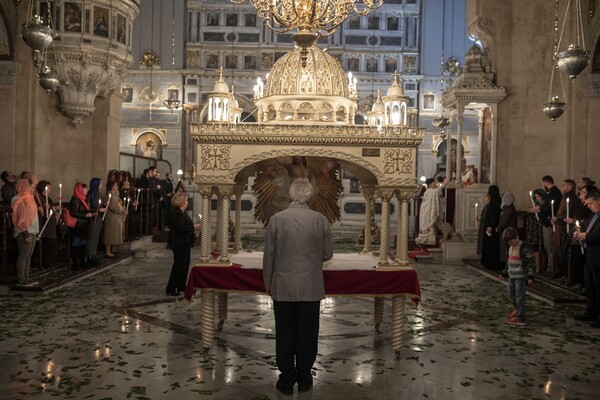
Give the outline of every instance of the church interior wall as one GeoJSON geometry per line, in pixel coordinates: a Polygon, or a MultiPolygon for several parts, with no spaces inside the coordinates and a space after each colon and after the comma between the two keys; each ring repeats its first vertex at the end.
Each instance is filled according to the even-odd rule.
{"type": "MultiPolygon", "coordinates": [[[[485,45],[489,47],[493,66],[497,74],[497,84],[506,88],[508,95],[498,106],[498,140],[497,183],[502,191],[511,191],[515,194],[517,208],[525,208],[529,202],[528,194],[530,190],[541,186],[541,176],[552,175],[557,183],[568,178],[576,179],[586,175],[599,180],[600,158],[592,156],[598,143],[597,129],[592,122],[592,106],[598,104],[596,100],[590,98],[588,83],[590,72],[589,67],[572,83],[567,76],[563,76],[568,107],[562,117],[553,122],[542,113],[543,103],[547,102],[552,62],[553,45],[554,5],[544,0],[497,2],[470,0],[468,4],[467,22],[474,25],[483,18],[488,19],[481,37],[485,45]]],[[[582,2],[585,26],[589,23],[586,2],[582,2]]],[[[563,97],[560,91],[560,78],[555,74],[556,93],[563,97]]]]}

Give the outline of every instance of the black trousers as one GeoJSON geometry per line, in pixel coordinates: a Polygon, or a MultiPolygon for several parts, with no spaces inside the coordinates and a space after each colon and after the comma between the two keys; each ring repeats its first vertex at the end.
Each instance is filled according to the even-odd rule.
{"type": "Polygon", "coordinates": [[[185,291],[191,256],[191,248],[188,246],[173,251],[174,261],[168,282],[166,289],[166,292],[173,292],[177,290],[181,291],[185,291]]]}
{"type": "Polygon", "coordinates": [[[285,385],[292,386],[297,382],[303,382],[311,376],[311,370],[316,359],[318,344],[320,301],[306,302],[288,302],[274,301],[274,309],[276,333],[276,361],[278,368],[281,373],[280,378],[285,385]]]}
{"type": "Polygon", "coordinates": [[[587,305],[585,314],[600,320],[600,269],[596,268],[587,265],[584,267],[585,281],[585,285],[587,296],[587,305]]]}

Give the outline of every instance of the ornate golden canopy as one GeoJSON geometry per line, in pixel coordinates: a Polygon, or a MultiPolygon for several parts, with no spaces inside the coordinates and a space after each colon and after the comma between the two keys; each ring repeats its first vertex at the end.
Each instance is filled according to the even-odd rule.
{"type": "Polygon", "coordinates": [[[284,122],[288,123],[302,121],[306,123],[339,123],[352,124],[357,107],[356,101],[357,95],[354,81],[346,75],[339,62],[325,51],[313,46],[307,49],[306,67],[301,63],[302,49],[296,48],[283,56],[273,65],[269,77],[263,87],[260,81],[255,92],[255,102],[258,108],[259,122],[284,122]]]}

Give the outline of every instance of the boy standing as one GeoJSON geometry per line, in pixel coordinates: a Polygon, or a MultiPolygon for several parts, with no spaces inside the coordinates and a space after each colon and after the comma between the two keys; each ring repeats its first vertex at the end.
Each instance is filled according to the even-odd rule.
{"type": "Polygon", "coordinates": [[[509,245],[507,262],[505,267],[499,278],[502,280],[508,280],[508,289],[509,295],[514,307],[506,322],[512,325],[525,326],[525,305],[526,287],[532,283],[533,277],[533,272],[536,264],[533,252],[531,248],[520,240],[516,228],[510,227],[503,232],[503,240],[509,245]]]}

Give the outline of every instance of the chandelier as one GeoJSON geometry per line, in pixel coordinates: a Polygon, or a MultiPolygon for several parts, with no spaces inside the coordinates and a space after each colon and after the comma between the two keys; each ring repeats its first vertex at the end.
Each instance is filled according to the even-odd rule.
{"type": "MultiPolygon", "coordinates": [[[[322,0],[318,1],[312,0],[248,0],[256,8],[258,14],[270,29],[278,33],[284,33],[296,28],[298,32],[291,36],[294,43],[303,50],[302,65],[305,66],[307,54],[305,50],[316,42],[319,37],[325,37],[334,33],[339,25],[345,21],[351,12],[364,16],[383,4],[383,0],[322,0]]],[[[230,0],[239,5],[247,0],[230,0]]]]}
{"type": "MultiPolygon", "coordinates": [[[[170,91],[169,95],[167,99],[163,101],[163,105],[172,112],[177,109],[181,106],[181,102],[178,98],[178,92],[170,91]]],[[[172,70],[175,71],[175,1],[173,1],[172,6],[172,30],[171,34],[172,52],[172,70]]]]}
{"type": "MultiPolygon", "coordinates": [[[[568,75],[570,79],[574,80],[578,74],[586,68],[589,63],[589,51],[585,49],[585,33],[583,27],[583,22],[581,6],[581,0],[574,0],[575,25],[576,37],[576,43],[570,43],[565,51],[559,51],[565,29],[566,23],[571,11],[571,0],[569,0],[566,7],[565,14],[559,40],[554,49],[554,56],[558,69],[568,75]]],[[[558,0],[556,0],[556,7],[558,13],[558,0]]]]}

